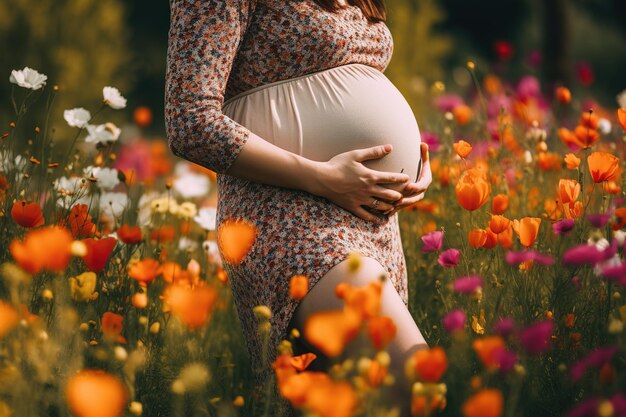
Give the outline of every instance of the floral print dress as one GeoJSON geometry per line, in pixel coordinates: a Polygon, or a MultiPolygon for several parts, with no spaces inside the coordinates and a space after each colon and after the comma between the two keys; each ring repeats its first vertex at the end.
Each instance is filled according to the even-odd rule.
{"type": "Polygon", "coordinates": [[[397,213],[382,224],[366,221],[326,199],[303,191],[253,182],[225,174],[248,139],[250,131],[220,112],[224,101],[254,87],[351,63],[366,64],[384,72],[391,59],[393,48],[392,36],[384,22],[369,23],[359,8],[340,1],[342,8],[336,13],[327,12],[311,0],[171,0],[171,21],[167,56],[165,109],[166,131],[171,150],[176,155],[215,171],[218,184],[217,227],[229,218],[242,218],[256,225],[258,236],[250,251],[238,266],[224,262],[252,363],[255,368],[268,370],[275,357],[277,344],[287,336],[286,329],[299,302],[289,297],[289,280],[294,275],[308,275],[310,289],[333,267],[354,251],[377,260],[384,266],[402,299],[407,305],[407,278],[397,213]],[[253,307],[266,304],[272,312],[268,354],[264,363],[253,307]]]}

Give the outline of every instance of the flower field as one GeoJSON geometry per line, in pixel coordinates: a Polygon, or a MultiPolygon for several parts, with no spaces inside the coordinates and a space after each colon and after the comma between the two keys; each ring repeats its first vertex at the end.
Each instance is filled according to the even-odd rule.
{"type": "MultiPolygon", "coordinates": [[[[127,101],[117,88],[104,86],[102,103],[63,110],[63,120],[76,131],[61,153],[48,116],[57,114],[53,99],[64,92],[35,70],[27,68],[11,73],[13,115],[0,115],[0,226],[0,417],[66,416],[89,417],[150,416],[273,416],[289,403],[302,415],[313,417],[398,416],[398,406],[389,400],[393,383],[386,346],[400,329],[380,313],[381,281],[359,288],[341,284],[336,291],[346,307],[312,316],[302,334],[292,333],[280,344],[270,379],[256,386],[223,264],[241,262],[255,242],[256,230],[252,224],[232,218],[216,231],[216,173],[171,156],[166,140],[141,135],[152,119],[150,108],[134,107],[131,125],[119,127],[106,119],[113,112],[128,111],[127,101]],[[293,355],[292,341],[303,337],[334,360],[329,373],[308,370],[315,354],[293,355]],[[368,344],[358,357],[343,356],[345,346],[359,338],[368,344]],[[46,120],[31,120],[28,110],[34,105],[46,105],[46,120]]],[[[459,94],[448,93],[443,83],[434,84],[431,114],[421,128],[423,141],[429,144],[433,182],[421,201],[398,212],[408,271],[410,310],[430,347],[416,352],[404,365],[413,395],[407,399],[413,416],[515,417],[528,416],[626,416],[626,247],[625,179],[626,93],[619,95],[614,106],[607,108],[563,86],[546,92],[532,75],[509,81],[492,74],[481,74],[470,61],[466,69],[475,83],[459,94]]],[[[252,306],[259,321],[258,331],[268,336],[272,312],[265,306],[252,306]]],[[[292,297],[302,299],[309,289],[307,276],[293,276],[290,289],[292,297]]],[[[352,253],[351,269],[359,268],[359,253],[352,253]]]]}

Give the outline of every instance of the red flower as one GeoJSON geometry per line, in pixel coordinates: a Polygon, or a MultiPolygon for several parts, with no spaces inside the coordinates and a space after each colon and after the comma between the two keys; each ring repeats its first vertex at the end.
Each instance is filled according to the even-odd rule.
{"type": "Polygon", "coordinates": [[[84,262],[90,270],[97,273],[102,271],[105,267],[116,243],[116,239],[112,237],[109,237],[97,240],[88,238],[81,241],[87,246],[87,254],[83,258],[84,262]]]}
{"type": "Polygon", "coordinates": [[[34,202],[28,203],[24,200],[14,202],[11,212],[11,215],[14,221],[23,227],[30,228],[37,227],[43,225],[45,221],[44,219],[42,210],[39,204],[34,202]]]}

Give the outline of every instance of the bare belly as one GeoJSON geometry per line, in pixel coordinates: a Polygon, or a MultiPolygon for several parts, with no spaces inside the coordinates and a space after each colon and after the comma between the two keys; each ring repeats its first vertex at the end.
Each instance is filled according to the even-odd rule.
{"type": "Polygon", "coordinates": [[[339,153],[385,144],[392,144],[393,151],[382,158],[363,162],[367,167],[381,171],[406,173],[412,181],[417,181],[421,167],[420,148],[421,139],[417,122],[409,105],[400,92],[381,71],[363,64],[349,64],[257,87],[235,96],[225,102],[222,109],[223,113],[264,139],[284,149],[315,161],[327,161],[339,153]]]}

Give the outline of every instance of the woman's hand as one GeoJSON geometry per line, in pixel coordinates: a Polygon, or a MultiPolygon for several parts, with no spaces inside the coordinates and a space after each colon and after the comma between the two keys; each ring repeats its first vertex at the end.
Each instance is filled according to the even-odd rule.
{"type": "Polygon", "coordinates": [[[432,173],[430,167],[428,147],[427,143],[421,143],[420,147],[422,162],[422,169],[418,181],[410,183],[402,190],[404,197],[394,203],[394,208],[382,213],[390,217],[393,216],[396,212],[417,202],[424,198],[424,193],[432,181],[432,173]]]}
{"type": "Polygon", "coordinates": [[[392,151],[392,145],[385,145],[353,150],[336,155],[327,162],[320,163],[315,173],[314,183],[310,188],[311,192],[324,197],[341,207],[366,220],[382,223],[388,220],[388,216],[375,212],[374,210],[381,212],[394,209],[393,202],[402,199],[403,193],[386,187],[380,183],[403,183],[410,184],[410,179],[408,175],[399,173],[378,171],[366,167],[362,161],[381,158],[392,151]]]}

